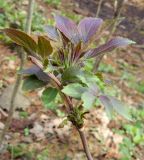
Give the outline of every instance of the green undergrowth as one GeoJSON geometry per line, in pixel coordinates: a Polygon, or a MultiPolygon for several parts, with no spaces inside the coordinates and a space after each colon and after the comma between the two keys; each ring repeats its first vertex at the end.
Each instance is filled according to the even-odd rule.
{"type": "Polygon", "coordinates": [[[119,160],[132,160],[139,159],[141,158],[139,154],[136,152],[144,149],[144,116],[144,106],[140,108],[131,109],[131,113],[133,120],[133,122],[129,123],[122,123],[121,125],[122,129],[120,130],[115,130],[116,132],[120,134],[124,137],[122,142],[119,146],[119,151],[121,154],[121,159],[119,160]]]}

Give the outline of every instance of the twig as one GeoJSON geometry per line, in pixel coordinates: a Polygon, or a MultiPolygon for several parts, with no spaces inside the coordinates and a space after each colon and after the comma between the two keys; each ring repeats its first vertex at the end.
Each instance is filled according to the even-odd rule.
{"type": "MultiPolygon", "coordinates": [[[[21,84],[22,77],[19,73],[19,75],[17,75],[17,77],[15,85],[13,90],[12,95],[10,102],[10,107],[7,119],[5,125],[4,129],[3,129],[1,134],[0,137],[0,145],[2,145],[4,138],[4,137],[6,133],[9,128],[13,115],[13,114],[15,107],[15,101],[17,94],[17,93],[19,89],[21,84]]],[[[22,58],[21,59],[21,64],[20,68],[21,70],[24,64],[24,62],[22,58]]],[[[21,55],[23,54],[21,53],[20,52],[22,52],[22,50],[20,47],[21,51],[19,50],[20,56],[21,55]]]]}
{"type": "Polygon", "coordinates": [[[28,12],[26,23],[25,30],[29,35],[31,32],[32,18],[33,12],[35,1],[36,0],[29,0],[28,11],[28,12]]]}
{"type": "MultiPolygon", "coordinates": [[[[10,126],[11,120],[12,122],[13,115],[15,108],[15,102],[18,91],[21,85],[22,79],[22,74],[18,74],[17,77],[15,85],[13,90],[12,95],[10,102],[10,107],[7,120],[6,121],[5,126],[0,136],[0,145],[2,145],[4,138],[5,135],[10,126]]],[[[32,15],[34,0],[29,0],[28,14],[27,18],[26,27],[26,32],[29,33],[30,33],[31,25],[32,15]]],[[[17,52],[19,53],[21,61],[20,64],[20,70],[24,68],[23,67],[25,62],[25,54],[22,48],[18,48],[18,51],[17,52]]]]}
{"type": "Polygon", "coordinates": [[[96,17],[99,17],[99,12],[100,14],[101,7],[103,0],[100,0],[98,4],[96,15],[96,17]]]}
{"type": "Polygon", "coordinates": [[[136,25],[136,27],[131,30],[133,31],[129,31],[131,32],[127,35],[129,35],[133,34],[137,29],[137,32],[140,28],[141,30],[141,28],[144,24],[144,19],[140,21],[138,25],[136,25]]]}
{"type": "Polygon", "coordinates": [[[77,129],[79,133],[83,146],[84,149],[88,160],[93,160],[93,158],[90,152],[88,147],[88,143],[86,137],[84,133],[81,129],[77,129]]]}
{"type": "MultiPolygon", "coordinates": [[[[54,81],[57,87],[57,88],[61,90],[62,89],[62,85],[60,81],[55,77],[56,76],[51,73],[47,73],[50,78],[54,81]]],[[[28,57],[31,61],[32,63],[36,65],[40,68],[43,69],[43,66],[40,61],[36,59],[36,58],[32,56],[28,56],[28,57]]],[[[69,97],[62,93],[60,94],[64,97],[66,104],[66,106],[68,106],[70,110],[73,110],[72,103],[69,97]]]]}
{"type": "Polygon", "coordinates": [[[118,24],[119,23],[119,19],[124,5],[125,1],[126,0],[118,0],[117,5],[116,12],[115,10],[114,17],[115,20],[113,26],[109,35],[110,35],[107,40],[109,40],[115,32],[118,24]]]}

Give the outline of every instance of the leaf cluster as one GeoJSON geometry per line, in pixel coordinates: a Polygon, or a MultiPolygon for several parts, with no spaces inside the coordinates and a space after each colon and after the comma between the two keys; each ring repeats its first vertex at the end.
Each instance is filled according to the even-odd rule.
{"type": "MultiPolygon", "coordinates": [[[[54,102],[57,96],[63,94],[67,95],[71,98],[81,102],[81,104],[84,108],[84,110],[89,110],[94,106],[97,99],[105,106],[107,112],[110,117],[114,110],[126,118],[130,119],[129,115],[127,110],[121,102],[115,98],[104,94],[105,83],[101,74],[95,74],[86,70],[85,69],[85,62],[90,59],[96,58],[99,56],[109,52],[118,47],[123,47],[135,43],[127,38],[118,37],[114,38],[103,44],[95,48],[92,48],[92,44],[94,44],[98,33],[103,23],[103,20],[99,18],[87,17],[81,20],[78,25],[71,20],[65,17],[58,15],[55,16],[56,26],[45,26],[46,34],[42,35],[29,35],[19,30],[9,28],[2,31],[8,35],[14,42],[23,47],[28,54],[31,60],[35,65],[30,68],[21,71],[20,73],[25,75],[25,79],[23,85],[23,90],[34,90],[43,87],[47,88],[43,91],[42,98],[43,102],[47,104],[53,104],[49,106],[55,106],[53,102],[54,102]],[[55,80],[59,82],[61,86],[58,86],[53,83],[55,80]]],[[[73,114],[76,118],[79,116],[78,112],[74,112],[73,114]]],[[[73,118],[72,114],[70,117],[73,118]]],[[[76,105],[75,107],[80,107],[76,105]]]]}

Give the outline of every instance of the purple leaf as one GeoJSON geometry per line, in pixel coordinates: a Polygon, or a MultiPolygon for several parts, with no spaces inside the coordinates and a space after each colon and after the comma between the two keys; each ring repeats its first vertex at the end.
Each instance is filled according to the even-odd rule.
{"type": "Polygon", "coordinates": [[[43,71],[42,69],[35,65],[34,65],[30,68],[22,70],[19,72],[20,74],[29,75],[34,75],[40,80],[44,82],[49,82],[50,81],[50,77],[44,72],[43,71]]]}
{"type": "Polygon", "coordinates": [[[59,37],[58,33],[55,27],[48,25],[44,27],[44,30],[47,32],[48,36],[51,40],[58,41],[59,37]]]}
{"type": "Polygon", "coordinates": [[[89,41],[87,40],[90,40],[91,37],[94,36],[101,24],[102,24],[103,20],[99,18],[96,18],[88,17],[83,19],[82,19],[79,24],[78,26],[78,30],[82,39],[85,43],[89,41]]]}
{"type": "Polygon", "coordinates": [[[38,70],[40,71],[35,74],[39,80],[43,81],[44,82],[49,82],[50,81],[50,77],[44,72],[42,70],[38,70]]]}
{"type": "Polygon", "coordinates": [[[125,105],[126,104],[124,104],[120,101],[114,97],[110,96],[107,96],[108,98],[111,102],[113,106],[113,109],[119,114],[125,118],[129,120],[131,120],[131,119],[128,109],[125,105]]]}
{"type": "Polygon", "coordinates": [[[107,113],[110,118],[112,118],[113,108],[113,106],[110,100],[107,96],[103,95],[100,95],[99,98],[100,101],[105,108],[107,113]]]}
{"type": "Polygon", "coordinates": [[[27,69],[24,69],[19,72],[20,74],[29,75],[33,75],[37,73],[40,69],[40,68],[35,65],[33,65],[33,66],[27,69]]]}
{"type": "Polygon", "coordinates": [[[126,46],[130,44],[134,44],[135,42],[126,38],[118,37],[115,38],[109,41],[105,44],[100,46],[97,48],[89,50],[86,54],[86,57],[89,58],[95,57],[100,55],[106,52],[112,51],[114,49],[118,47],[122,47],[126,46]]]}
{"type": "Polygon", "coordinates": [[[55,17],[56,23],[56,27],[70,40],[74,43],[78,43],[80,41],[80,37],[76,24],[72,21],[62,16],[56,15],[55,17]]]}
{"type": "Polygon", "coordinates": [[[127,107],[126,109],[126,106],[121,102],[114,97],[111,96],[101,95],[100,94],[99,99],[106,109],[107,112],[109,116],[112,116],[113,111],[115,111],[119,114],[125,118],[129,120],[131,120],[131,118],[129,112],[127,107]]]}

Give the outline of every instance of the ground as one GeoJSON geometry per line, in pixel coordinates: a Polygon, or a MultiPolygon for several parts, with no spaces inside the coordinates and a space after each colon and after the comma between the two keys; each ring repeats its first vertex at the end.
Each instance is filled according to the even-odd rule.
{"type": "MultiPolygon", "coordinates": [[[[86,160],[86,159],[79,136],[76,130],[69,124],[63,128],[58,128],[59,125],[63,118],[60,112],[59,117],[53,112],[44,108],[40,100],[41,91],[37,91],[39,92],[24,93],[24,95],[30,102],[26,108],[17,107],[10,129],[5,138],[5,143],[3,147],[0,151],[0,160],[9,159],[16,159],[23,160],[21,159],[52,160],[86,160]],[[6,148],[8,144],[8,150],[6,148]]],[[[114,88],[113,92],[126,103],[135,108],[144,107],[144,62],[143,64],[144,56],[144,46],[143,48],[144,40],[144,24],[140,23],[143,21],[144,13],[144,0],[128,0],[121,15],[126,18],[121,23],[116,31],[115,35],[126,37],[136,41],[136,45],[129,47],[125,49],[117,50],[116,53],[105,56],[103,60],[103,64],[100,68],[104,73],[105,77],[111,80],[114,88]],[[140,24],[140,26],[136,24],[140,24]]],[[[119,146],[124,136],[113,131],[114,128],[118,130],[122,128],[122,123],[128,123],[120,117],[119,117],[114,120],[110,121],[107,117],[102,106],[96,106],[87,116],[85,122],[85,129],[87,138],[88,138],[90,150],[95,160],[120,160],[119,146]]],[[[84,16],[95,16],[98,2],[97,0],[63,0],[60,6],[53,4],[48,5],[41,0],[37,0],[38,5],[41,9],[43,14],[48,18],[52,18],[51,13],[59,13],[61,12],[77,21],[84,16]]],[[[1,43],[0,46],[0,95],[2,96],[8,86],[14,84],[19,63],[19,59],[18,59],[15,51],[8,46],[1,43]]],[[[104,3],[100,12],[100,17],[104,19],[111,18],[114,12],[113,10],[112,1],[108,1],[104,3]]],[[[1,104],[0,113],[0,129],[4,128],[4,123],[7,117],[8,109],[1,104]]],[[[139,160],[143,160],[144,148],[141,146],[137,146],[135,153],[139,152],[138,156],[133,155],[132,160],[139,158],[139,160]]],[[[6,92],[12,92],[10,90],[6,92]]],[[[110,32],[108,31],[106,35],[110,32]]]]}

